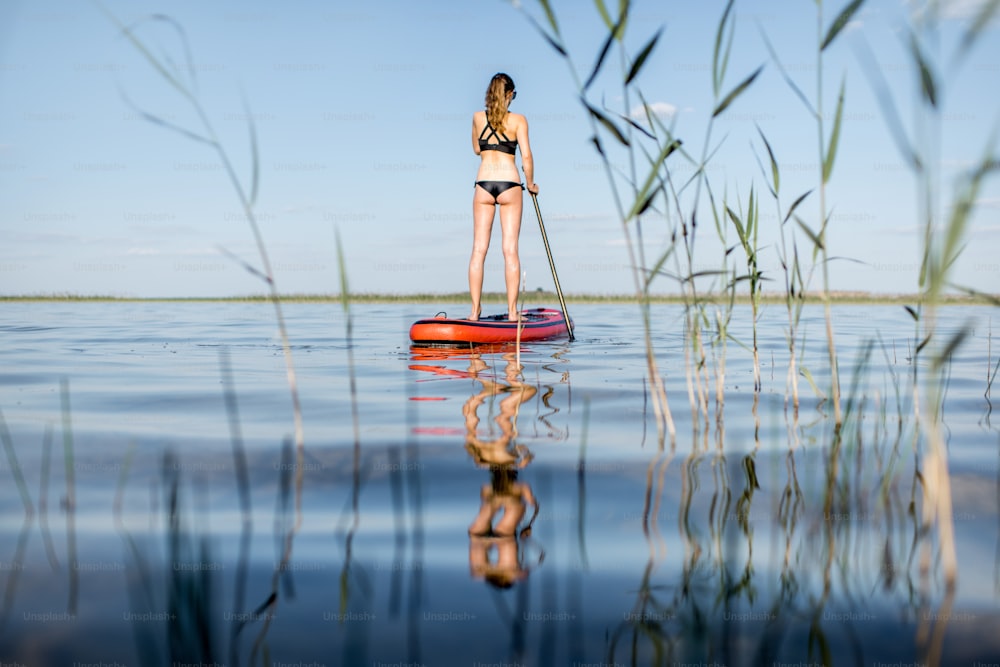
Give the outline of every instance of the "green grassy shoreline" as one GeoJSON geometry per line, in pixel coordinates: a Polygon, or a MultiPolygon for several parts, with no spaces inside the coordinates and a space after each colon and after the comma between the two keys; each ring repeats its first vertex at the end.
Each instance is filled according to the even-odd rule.
{"type": "MultiPolygon", "coordinates": [[[[48,294],[44,295],[0,295],[0,302],[183,302],[191,303],[206,302],[270,302],[270,295],[255,295],[216,297],[141,297],[97,295],[48,294]]],[[[351,303],[464,303],[468,301],[467,292],[443,294],[371,294],[361,293],[348,295],[351,303]]],[[[882,294],[859,292],[840,292],[829,295],[833,304],[870,305],[913,305],[920,302],[922,296],[913,294],[882,294]]],[[[623,294],[600,295],[595,294],[565,294],[566,303],[615,303],[626,304],[639,302],[635,295],[623,294]]],[[[948,305],[1000,305],[1000,295],[943,295],[940,303],[948,305]]],[[[289,294],[280,296],[283,303],[341,303],[340,294],[289,294]]],[[[523,302],[527,308],[542,304],[555,305],[558,301],[554,292],[535,291],[526,293],[523,302]]],[[[649,302],[657,304],[684,304],[683,297],[676,295],[650,295],[649,302]]],[[[763,294],[761,303],[784,304],[785,296],[780,294],[763,294]]],[[[502,293],[483,294],[484,303],[501,304],[506,300],[502,293]]],[[[822,295],[812,294],[805,297],[805,303],[822,304],[822,295]]],[[[750,304],[749,296],[736,296],[735,303],[750,304]]]]}

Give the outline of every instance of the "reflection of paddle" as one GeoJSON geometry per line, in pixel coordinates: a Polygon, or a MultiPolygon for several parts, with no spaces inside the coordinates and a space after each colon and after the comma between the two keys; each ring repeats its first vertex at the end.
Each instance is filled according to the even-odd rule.
{"type": "Polygon", "coordinates": [[[539,512],[539,507],[536,501],[534,505],[534,511],[532,516],[527,525],[520,531],[519,538],[523,539],[524,538],[530,537],[532,530],[532,525],[539,512]]]}
{"type": "Polygon", "coordinates": [[[533,201],[540,228],[541,235],[553,277],[557,294],[565,322],[570,342],[574,340],[574,336],[571,322],[567,311],[565,302],[559,282],[541,214],[537,199],[537,193],[530,193],[533,201]]]}

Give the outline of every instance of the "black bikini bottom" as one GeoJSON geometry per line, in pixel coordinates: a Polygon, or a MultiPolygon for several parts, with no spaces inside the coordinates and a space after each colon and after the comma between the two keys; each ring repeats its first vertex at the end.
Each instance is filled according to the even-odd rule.
{"type": "Polygon", "coordinates": [[[520,187],[523,191],[524,187],[520,182],[500,181],[478,181],[474,184],[482,188],[494,197],[494,202],[496,203],[498,196],[508,189],[515,187],[520,187]]]}

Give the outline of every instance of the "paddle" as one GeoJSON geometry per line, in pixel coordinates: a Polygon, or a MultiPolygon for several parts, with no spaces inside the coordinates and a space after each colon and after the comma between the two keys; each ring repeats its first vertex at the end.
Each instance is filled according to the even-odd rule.
{"type": "Polygon", "coordinates": [[[566,325],[570,342],[574,340],[574,336],[571,321],[567,311],[565,302],[558,278],[538,203],[536,193],[530,193],[533,201],[540,228],[541,234],[548,260],[552,273],[557,294],[566,325]]]}

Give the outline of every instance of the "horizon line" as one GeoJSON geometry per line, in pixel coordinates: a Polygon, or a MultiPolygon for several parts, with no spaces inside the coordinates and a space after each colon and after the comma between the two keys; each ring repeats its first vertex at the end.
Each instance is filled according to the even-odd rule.
{"type": "MultiPolygon", "coordinates": [[[[225,302],[271,302],[272,296],[265,293],[221,296],[148,296],[97,294],[50,293],[46,294],[0,295],[0,302],[225,302]]],[[[454,293],[348,293],[347,300],[356,303],[427,302],[440,301],[449,303],[466,301],[470,298],[466,292],[454,293]]],[[[579,293],[565,293],[565,301],[580,303],[637,303],[645,300],[650,303],[679,304],[689,303],[691,297],[674,294],[658,294],[640,295],[623,293],[607,294],[579,293]]],[[[830,303],[875,303],[896,304],[923,303],[925,296],[918,293],[888,293],[847,290],[829,292],[830,303]]],[[[1000,305],[1000,294],[967,293],[939,295],[938,304],[956,304],[1000,305]]],[[[290,293],[277,295],[281,302],[339,302],[343,300],[342,293],[290,293]]],[[[742,305],[752,303],[749,294],[730,295],[723,293],[703,296],[698,300],[711,303],[731,300],[742,305]]],[[[537,290],[524,293],[522,298],[532,301],[558,298],[555,292],[537,290]]],[[[787,294],[776,292],[760,294],[760,303],[785,303],[789,298],[787,294]]],[[[824,303],[826,299],[822,292],[810,292],[800,295],[803,303],[824,303]]],[[[482,300],[488,303],[506,303],[506,297],[502,292],[483,293],[482,300]]],[[[801,298],[796,296],[792,301],[797,301],[801,298]]]]}

